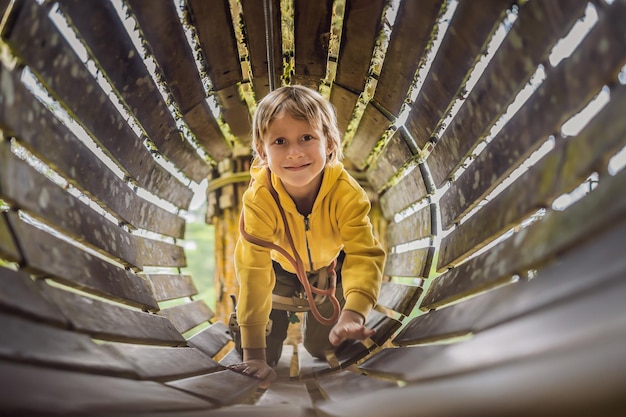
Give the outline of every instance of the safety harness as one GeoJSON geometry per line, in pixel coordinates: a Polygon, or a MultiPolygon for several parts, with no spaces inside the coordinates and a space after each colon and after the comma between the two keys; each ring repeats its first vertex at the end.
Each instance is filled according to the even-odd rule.
{"type": "Polygon", "coordinates": [[[340,305],[335,295],[337,277],[335,269],[336,265],[336,259],[327,267],[320,270],[318,276],[317,286],[310,284],[302,259],[296,249],[285,213],[280,203],[278,194],[272,184],[270,171],[268,167],[266,171],[270,192],[278,207],[285,227],[285,233],[291,249],[293,256],[283,248],[271,242],[260,239],[246,232],[245,227],[243,209],[240,217],[239,228],[242,237],[249,242],[256,245],[274,250],[280,253],[291,263],[304,290],[305,294],[304,298],[296,296],[288,297],[272,294],[273,308],[279,310],[296,311],[311,311],[316,320],[325,325],[332,325],[339,319],[340,305]],[[333,313],[331,317],[324,317],[317,307],[328,298],[333,306],[333,313]]]}

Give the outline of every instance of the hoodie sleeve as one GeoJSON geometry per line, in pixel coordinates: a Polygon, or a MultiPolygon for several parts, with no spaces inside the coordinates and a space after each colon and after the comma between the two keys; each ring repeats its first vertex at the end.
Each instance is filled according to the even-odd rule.
{"type": "MultiPolygon", "coordinates": [[[[266,348],[265,330],[272,307],[271,295],[275,280],[275,275],[272,265],[272,261],[269,249],[252,244],[240,236],[235,246],[235,268],[240,287],[237,309],[238,321],[241,329],[242,343],[242,348],[266,348]]],[[[272,241],[273,229],[273,222],[268,210],[258,204],[257,198],[252,198],[247,191],[244,195],[244,206],[243,213],[245,224],[245,231],[263,240],[272,241]]]]}
{"type": "Polygon", "coordinates": [[[356,182],[343,182],[348,187],[337,194],[340,196],[337,208],[339,230],[344,244],[345,257],[342,269],[342,278],[344,294],[346,301],[344,308],[355,311],[366,317],[377,301],[381,285],[386,254],[380,242],[374,237],[372,225],[369,216],[371,205],[366,193],[356,182]]]}

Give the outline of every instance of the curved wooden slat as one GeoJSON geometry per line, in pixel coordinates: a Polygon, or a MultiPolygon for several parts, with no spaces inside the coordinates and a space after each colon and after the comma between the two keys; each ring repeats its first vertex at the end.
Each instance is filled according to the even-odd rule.
{"type": "Polygon", "coordinates": [[[46,8],[39,6],[35,1],[25,0],[8,34],[5,39],[17,56],[36,74],[39,79],[77,119],[85,129],[119,165],[126,173],[143,187],[160,197],[182,208],[186,208],[191,201],[192,192],[157,163],[143,143],[132,130],[76,54],[72,48],[48,17],[46,8]]]}
{"type": "Polygon", "coordinates": [[[469,95],[440,139],[428,159],[428,163],[436,186],[440,187],[449,177],[454,168],[463,163],[464,157],[482,138],[486,137],[492,127],[514,99],[517,92],[527,83],[539,64],[547,58],[552,48],[561,36],[565,36],[574,24],[583,14],[587,4],[587,0],[561,0],[552,2],[529,2],[520,7],[518,18],[469,95]]]}
{"type": "MultiPolygon", "coordinates": [[[[441,200],[442,228],[447,229],[471,209],[504,178],[550,135],[559,130],[562,124],[575,114],[601,90],[604,85],[609,84],[626,63],[626,56],[623,52],[626,47],[622,32],[614,26],[600,24],[591,30],[573,54],[547,73],[547,77],[537,90],[517,112],[496,137],[492,139],[485,149],[457,180],[456,179],[441,200]],[[597,47],[600,43],[604,44],[602,50],[597,47]]],[[[621,17],[626,18],[626,13],[621,17]]]]}
{"type": "Polygon", "coordinates": [[[125,0],[138,22],[142,33],[156,59],[158,66],[181,113],[184,120],[200,145],[218,162],[230,155],[230,147],[223,135],[207,103],[202,82],[198,73],[191,48],[186,39],[185,34],[175,8],[175,4],[171,2],[157,2],[142,0],[125,0]]]}
{"type": "Polygon", "coordinates": [[[505,12],[515,2],[509,1],[494,0],[481,3],[481,9],[470,2],[459,2],[457,7],[451,19],[447,30],[422,86],[419,94],[413,104],[405,125],[420,149],[428,142],[441,124],[443,118],[449,111],[462,91],[464,84],[468,79],[472,68],[482,56],[480,50],[486,50],[490,38],[505,17],[505,12]]]}
{"type": "Polygon", "coordinates": [[[210,173],[210,166],[182,136],[156,84],[149,73],[139,53],[135,48],[112,4],[108,2],[99,2],[91,4],[78,0],[64,0],[59,3],[62,13],[70,19],[72,26],[78,30],[81,39],[106,74],[109,81],[116,89],[144,131],[165,157],[169,159],[192,180],[200,182],[210,173]]]}
{"type": "MultiPolygon", "coordinates": [[[[626,119],[621,116],[626,105],[626,87],[620,85],[615,87],[610,101],[577,136],[561,142],[550,152],[480,210],[443,239],[438,265],[438,270],[451,266],[511,227],[519,223],[536,210],[546,207],[559,195],[570,192],[596,170],[603,172],[606,161],[625,145],[626,129],[626,119]]],[[[586,217],[578,220],[587,221],[586,217]]]]}
{"type": "Polygon", "coordinates": [[[203,300],[196,300],[191,302],[182,304],[176,306],[161,310],[159,314],[169,319],[177,330],[182,334],[198,325],[207,321],[214,317],[214,313],[203,300]]]}
{"type": "Polygon", "coordinates": [[[140,276],[149,281],[152,286],[154,296],[157,301],[162,301],[185,297],[190,297],[197,294],[197,290],[194,284],[191,276],[187,275],[159,274],[140,274],[140,276]]]}
{"type": "Polygon", "coordinates": [[[399,129],[393,135],[373,165],[366,171],[366,175],[369,182],[375,190],[380,190],[393,175],[397,173],[399,169],[409,162],[413,155],[412,151],[408,144],[408,139],[403,129],[399,129]]]}
{"type": "Polygon", "coordinates": [[[153,297],[149,284],[132,272],[120,268],[108,262],[88,253],[69,243],[21,220],[17,214],[11,214],[10,219],[12,228],[18,237],[24,256],[24,269],[49,277],[66,285],[136,307],[153,311],[158,310],[158,305],[153,297]]]}
{"type": "Polygon", "coordinates": [[[105,340],[175,346],[182,346],[186,344],[185,340],[174,327],[171,322],[162,316],[133,310],[102,301],[89,298],[43,284],[44,293],[62,310],[64,315],[68,317],[74,329],[79,332],[89,334],[96,338],[105,340]]]}
{"type": "Polygon", "coordinates": [[[11,97],[12,101],[0,100],[0,123],[7,133],[16,137],[19,143],[61,175],[64,179],[90,197],[98,204],[122,222],[134,228],[140,228],[178,238],[182,238],[184,234],[184,219],[141,198],[135,193],[114,173],[97,156],[26,89],[19,79],[19,73],[10,72],[4,67],[0,66],[3,82],[0,88],[5,97],[11,97]]]}
{"type": "Polygon", "coordinates": [[[384,217],[388,220],[392,219],[395,214],[411,206],[412,204],[421,200],[429,194],[424,178],[421,171],[418,166],[405,176],[396,184],[384,192],[380,197],[380,204],[384,217]]]}
{"type": "Polygon", "coordinates": [[[328,47],[330,39],[330,27],[332,14],[333,0],[320,0],[315,2],[299,1],[294,3],[294,29],[295,71],[292,77],[292,83],[304,85],[317,89],[321,81],[325,78],[328,54],[328,47]]]}

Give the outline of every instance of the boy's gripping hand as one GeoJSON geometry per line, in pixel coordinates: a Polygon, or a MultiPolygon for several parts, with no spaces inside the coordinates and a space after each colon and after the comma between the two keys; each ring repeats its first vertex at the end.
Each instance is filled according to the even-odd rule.
{"type": "Polygon", "coordinates": [[[261,380],[258,388],[267,389],[276,378],[277,376],[273,368],[268,365],[265,358],[265,349],[244,349],[243,355],[244,357],[244,362],[227,367],[232,370],[261,380]],[[262,353],[255,351],[263,351],[262,353]]]}
{"type": "Polygon", "coordinates": [[[329,340],[333,346],[337,346],[346,340],[350,339],[363,340],[374,335],[376,330],[372,329],[367,329],[364,325],[364,317],[355,311],[347,310],[343,310],[337,322],[332,329],[329,335],[329,340]]]}

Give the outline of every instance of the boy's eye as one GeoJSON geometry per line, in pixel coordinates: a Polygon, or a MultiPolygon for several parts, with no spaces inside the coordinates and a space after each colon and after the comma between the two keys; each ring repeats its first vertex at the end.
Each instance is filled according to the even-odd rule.
{"type": "Polygon", "coordinates": [[[309,141],[313,139],[314,137],[312,135],[308,134],[304,135],[303,135],[302,139],[305,141],[309,141]]]}
{"type": "Polygon", "coordinates": [[[285,143],[285,139],[283,138],[279,138],[275,140],[274,143],[280,145],[285,143]]]}

